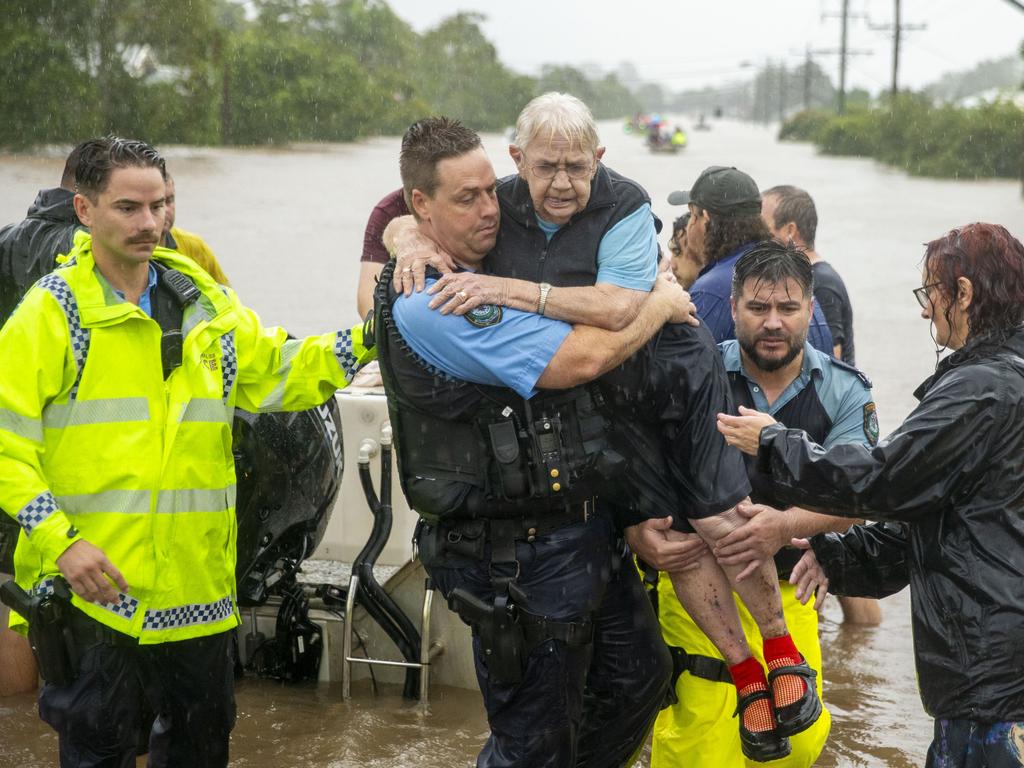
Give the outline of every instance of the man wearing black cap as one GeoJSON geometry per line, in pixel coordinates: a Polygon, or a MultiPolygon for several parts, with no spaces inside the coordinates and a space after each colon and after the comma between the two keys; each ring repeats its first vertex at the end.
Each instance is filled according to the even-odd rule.
{"type": "MultiPolygon", "coordinates": [[[[701,254],[705,265],[690,289],[691,299],[697,307],[699,317],[708,327],[718,342],[736,338],[730,302],[733,269],[737,260],[756,243],[772,237],[761,217],[761,197],[758,185],[749,175],[733,167],[710,166],[700,174],[690,190],[671,192],[667,201],[673,205],[687,205],[691,214],[687,230],[687,241],[691,249],[701,254]]],[[[833,350],[832,338],[826,321],[819,307],[815,303],[808,338],[812,346],[830,355],[833,350]]]]}

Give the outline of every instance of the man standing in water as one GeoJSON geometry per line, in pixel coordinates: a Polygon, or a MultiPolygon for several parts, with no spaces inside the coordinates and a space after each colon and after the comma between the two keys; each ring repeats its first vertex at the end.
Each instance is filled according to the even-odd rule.
{"type": "MultiPolygon", "coordinates": [[[[720,344],[734,404],[768,412],[781,422],[804,429],[828,446],[848,442],[871,444],[877,439],[877,423],[868,380],[860,372],[813,348],[807,341],[811,312],[811,264],[801,252],[768,239],[752,246],[735,264],[731,303],[737,338],[720,344]]],[[[730,713],[736,708],[733,686],[721,684],[727,677],[721,656],[677,599],[667,579],[658,580],[659,617],[663,634],[677,662],[676,702],[660,714],[653,733],[652,768],[668,768],[679,765],[742,765],[743,757],[730,713]]],[[[775,559],[787,625],[812,669],[821,671],[821,658],[816,611],[787,579],[801,552],[789,546],[791,539],[825,531],[847,530],[851,521],[780,504],[750,459],[746,460],[753,504],[740,504],[740,510],[749,522],[721,540],[714,552],[721,563],[733,565],[775,559]]],[[[806,768],[816,760],[828,735],[831,718],[828,711],[808,730],[790,737],[793,753],[774,764],[788,768],[806,768]]],[[[744,631],[752,648],[760,648],[759,632],[750,612],[741,606],[744,631]]],[[[820,674],[816,683],[821,694],[820,674]]]]}
{"type": "MultiPolygon", "coordinates": [[[[845,284],[836,270],[817,253],[815,246],[818,218],[814,201],[805,190],[789,185],[774,186],[763,193],[762,216],[773,237],[783,243],[790,243],[805,252],[812,265],[814,282],[813,289],[815,302],[826,318],[833,340],[835,357],[850,365],[855,365],[854,329],[852,307],[845,284]]],[[[845,622],[868,625],[878,625],[881,621],[881,610],[877,601],[865,598],[839,597],[845,622]]]]}
{"type": "MultiPolygon", "coordinates": [[[[256,316],[189,259],[157,246],[164,222],[165,176],[163,157],[143,142],[107,137],[83,145],[75,178],[74,211],[91,233],[79,232],[64,264],[34,285],[0,332],[0,359],[20,361],[0,368],[0,504],[21,525],[14,567],[22,601],[47,597],[59,611],[56,623],[32,620],[28,633],[58,632],[58,653],[44,656],[40,716],[58,732],[61,766],[134,763],[142,697],[150,699],[161,733],[150,741],[152,763],[226,767],[234,710],[231,632],[239,623],[235,597],[235,481],[231,430],[234,410],[297,410],[317,406],[346,384],[372,353],[362,344],[362,327],[291,341],[282,329],[264,329],[256,316]]],[[[13,613],[15,627],[26,630],[25,616],[13,613]]]]}

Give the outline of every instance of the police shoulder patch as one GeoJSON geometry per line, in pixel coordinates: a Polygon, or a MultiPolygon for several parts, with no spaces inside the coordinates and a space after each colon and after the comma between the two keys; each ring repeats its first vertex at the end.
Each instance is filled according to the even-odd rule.
{"type": "Polygon", "coordinates": [[[875,402],[868,402],[863,407],[863,426],[865,435],[867,439],[872,446],[877,444],[879,436],[879,426],[875,402]]]}
{"type": "Polygon", "coordinates": [[[501,306],[497,305],[486,304],[477,307],[467,312],[464,316],[469,323],[480,328],[488,327],[499,323],[502,319],[503,314],[501,306]]]}

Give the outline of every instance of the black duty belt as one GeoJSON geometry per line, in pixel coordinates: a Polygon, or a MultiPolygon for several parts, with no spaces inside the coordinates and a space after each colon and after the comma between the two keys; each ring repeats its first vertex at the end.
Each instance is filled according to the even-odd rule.
{"type": "Polygon", "coordinates": [[[137,647],[139,643],[138,639],[115,630],[102,624],[76,608],[72,608],[69,619],[71,630],[79,647],[85,647],[99,643],[117,647],[137,647]]]}

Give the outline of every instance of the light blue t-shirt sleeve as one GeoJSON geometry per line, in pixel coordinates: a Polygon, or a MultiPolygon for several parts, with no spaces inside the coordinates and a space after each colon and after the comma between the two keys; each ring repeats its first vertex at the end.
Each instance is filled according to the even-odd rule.
{"type": "Polygon", "coordinates": [[[598,246],[596,283],[606,283],[625,288],[647,292],[651,290],[657,275],[658,249],[651,206],[645,203],[606,232],[598,246]]]}
{"type": "Polygon", "coordinates": [[[874,411],[874,405],[871,392],[854,372],[832,367],[828,379],[824,381],[819,396],[823,406],[832,419],[833,425],[822,447],[827,449],[837,444],[852,443],[871,444],[868,434],[868,429],[878,422],[872,422],[874,411]]]}
{"type": "Polygon", "coordinates": [[[475,312],[480,319],[475,324],[465,316],[443,315],[427,306],[433,297],[424,292],[415,292],[409,297],[400,296],[395,303],[393,312],[399,331],[411,348],[427,362],[450,376],[475,383],[511,388],[524,398],[533,397],[537,381],[571,330],[571,326],[561,321],[504,307],[478,308],[475,312]],[[500,314],[500,319],[489,324],[495,315],[487,316],[488,311],[500,314]]]}

